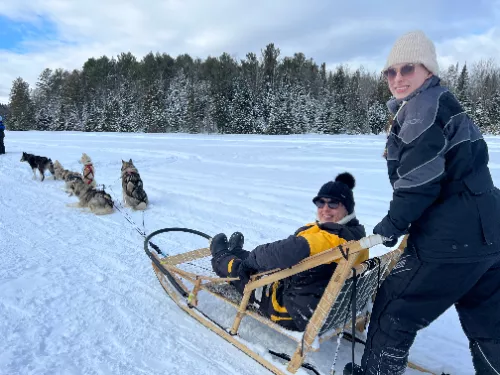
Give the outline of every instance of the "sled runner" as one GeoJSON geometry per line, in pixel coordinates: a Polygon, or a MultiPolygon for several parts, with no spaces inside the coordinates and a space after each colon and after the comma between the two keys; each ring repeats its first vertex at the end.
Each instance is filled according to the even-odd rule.
{"type": "MultiPolygon", "coordinates": [[[[314,367],[303,362],[309,352],[319,350],[320,344],[350,327],[353,320],[358,331],[364,331],[369,317],[370,306],[381,283],[395,265],[406,245],[406,237],[398,248],[378,257],[372,258],[354,267],[361,251],[382,243],[382,238],[378,235],[369,236],[357,241],[353,241],[307,258],[291,268],[272,270],[252,276],[251,280],[246,286],[242,297],[229,282],[236,278],[219,278],[212,270],[210,264],[211,254],[209,248],[203,248],[175,255],[164,254],[150,239],[162,233],[176,231],[193,233],[208,239],[212,238],[204,233],[185,228],[164,228],[156,231],[147,236],[144,243],[145,251],[152,261],[154,270],[162,286],[175,303],[188,314],[257,361],[276,375],[283,375],[297,372],[301,366],[319,374],[314,367]],[[329,262],[341,258],[304,332],[295,332],[289,331],[263,316],[250,302],[252,292],[256,289],[272,284],[277,281],[329,262]],[[268,360],[251,348],[237,335],[240,324],[245,315],[251,317],[270,328],[288,337],[297,343],[295,351],[291,356],[270,351],[268,352],[290,361],[286,369],[273,361],[268,360]],[[201,291],[207,292],[217,297],[237,310],[231,327],[224,327],[204,313],[199,297],[201,291]]],[[[410,364],[409,366],[424,372],[420,367],[410,364]]]]}

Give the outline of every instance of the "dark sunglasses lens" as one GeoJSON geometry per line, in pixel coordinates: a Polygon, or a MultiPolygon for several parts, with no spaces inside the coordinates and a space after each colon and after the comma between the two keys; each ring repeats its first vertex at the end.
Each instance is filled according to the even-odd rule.
{"type": "Polygon", "coordinates": [[[404,76],[409,75],[413,73],[415,69],[415,66],[413,65],[407,64],[402,67],[400,71],[401,75],[404,76]]]}
{"type": "Polygon", "coordinates": [[[385,77],[388,78],[392,78],[396,77],[397,73],[395,69],[391,68],[390,68],[384,71],[384,73],[385,77]]]}
{"type": "Polygon", "coordinates": [[[339,207],[339,203],[337,202],[330,202],[329,201],[328,206],[331,209],[335,209],[339,207]]]}
{"type": "Polygon", "coordinates": [[[330,209],[335,209],[339,207],[339,202],[328,202],[328,203],[321,199],[315,202],[315,204],[318,208],[322,208],[327,204],[330,209]]]}
{"type": "Polygon", "coordinates": [[[323,200],[318,200],[314,202],[315,205],[319,208],[320,208],[324,207],[325,203],[323,200]]]}

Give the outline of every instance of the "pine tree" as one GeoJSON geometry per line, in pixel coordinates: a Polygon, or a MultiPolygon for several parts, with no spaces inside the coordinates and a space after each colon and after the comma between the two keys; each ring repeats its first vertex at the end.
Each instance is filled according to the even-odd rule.
{"type": "Polygon", "coordinates": [[[473,108],[473,113],[472,111],[471,117],[476,124],[480,127],[482,128],[489,129],[491,126],[490,120],[487,114],[485,103],[482,97],[479,97],[475,104],[473,108]]]}
{"type": "Polygon", "coordinates": [[[37,126],[35,125],[34,106],[30,96],[29,84],[20,77],[18,78],[14,80],[10,94],[9,108],[10,110],[9,127],[12,130],[28,130],[33,129],[37,126]]]}
{"type": "Polygon", "coordinates": [[[360,73],[358,69],[350,79],[347,88],[346,95],[346,110],[348,114],[345,123],[346,127],[345,128],[348,133],[353,134],[360,134],[369,132],[367,122],[367,117],[366,110],[362,104],[360,94],[360,73]]]}
{"type": "Polygon", "coordinates": [[[234,97],[231,104],[232,110],[232,117],[230,127],[230,132],[237,134],[254,134],[253,111],[253,104],[251,96],[250,89],[242,76],[236,80],[234,91],[234,97]]]}
{"type": "Polygon", "coordinates": [[[465,110],[469,115],[473,115],[473,110],[469,95],[469,77],[466,63],[464,66],[457,81],[457,87],[456,92],[457,94],[457,98],[465,110]]]}
{"type": "Polygon", "coordinates": [[[487,116],[489,120],[490,129],[485,130],[492,134],[500,135],[500,87],[498,87],[491,99],[490,107],[487,113],[487,116]]]}
{"type": "Polygon", "coordinates": [[[314,115],[315,117],[314,109],[309,104],[309,97],[304,87],[297,84],[293,85],[290,91],[292,95],[291,98],[291,112],[293,120],[293,124],[292,131],[285,134],[302,134],[307,132],[310,126],[310,124],[314,122],[314,115]]]}
{"type": "Polygon", "coordinates": [[[188,113],[189,97],[187,87],[188,85],[186,76],[183,72],[179,72],[171,81],[166,100],[166,106],[167,130],[170,132],[181,132],[186,131],[186,126],[188,118],[188,113]]]}
{"type": "Polygon", "coordinates": [[[449,89],[450,91],[455,92],[457,88],[459,66],[457,62],[455,65],[450,65],[447,70],[447,71],[440,75],[442,81],[441,84],[449,89]]]}
{"type": "Polygon", "coordinates": [[[0,104],[0,117],[1,115],[3,119],[7,121],[9,118],[10,114],[10,110],[8,106],[9,105],[4,104],[0,104]]]}
{"type": "Polygon", "coordinates": [[[280,87],[276,87],[276,90],[270,92],[267,100],[270,111],[269,116],[269,121],[265,133],[274,135],[283,134],[293,134],[295,117],[293,116],[292,109],[294,104],[294,100],[292,96],[289,84],[285,84],[280,87]]]}
{"type": "Polygon", "coordinates": [[[392,95],[388,86],[388,84],[387,80],[384,76],[383,74],[380,74],[377,80],[375,95],[375,100],[381,103],[386,103],[388,102],[392,95]]]}
{"type": "Polygon", "coordinates": [[[142,119],[144,128],[146,132],[155,133],[166,132],[167,120],[165,104],[165,93],[163,89],[163,84],[159,79],[157,81],[151,84],[144,99],[143,112],[142,119]]]}
{"type": "Polygon", "coordinates": [[[368,120],[371,132],[375,134],[379,134],[386,128],[389,115],[388,111],[385,105],[384,105],[378,101],[373,101],[368,110],[368,120]]]}

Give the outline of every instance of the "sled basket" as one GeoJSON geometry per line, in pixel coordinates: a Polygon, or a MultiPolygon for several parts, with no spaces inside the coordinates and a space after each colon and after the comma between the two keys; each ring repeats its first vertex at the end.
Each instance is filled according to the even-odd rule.
{"type": "Polygon", "coordinates": [[[228,282],[236,278],[221,278],[213,273],[210,264],[211,255],[208,247],[176,255],[161,257],[147,247],[150,239],[160,230],[147,237],[145,241],[145,251],[153,262],[153,268],[162,286],[172,299],[185,311],[204,325],[259,362],[274,373],[279,375],[296,372],[302,365],[308,352],[319,350],[319,344],[343,331],[345,327],[350,325],[352,313],[351,294],[354,281],[356,286],[356,323],[363,331],[368,319],[368,308],[374,299],[379,286],[397,262],[406,245],[406,236],[399,247],[379,257],[371,258],[359,265],[355,265],[361,251],[382,243],[382,238],[377,235],[368,236],[358,241],[352,241],[307,258],[290,268],[273,270],[252,276],[251,281],[246,285],[243,296],[228,282]],[[261,314],[256,307],[249,303],[252,294],[255,289],[264,287],[293,275],[336,260],[338,264],[304,332],[292,332],[280,326],[261,314]],[[240,323],[244,316],[249,316],[297,342],[297,347],[285,371],[281,369],[252,350],[237,336],[240,323]],[[231,328],[226,328],[213,321],[204,314],[198,300],[198,294],[202,289],[236,308],[237,312],[231,328]],[[185,280],[193,285],[190,289],[184,284],[185,280]]]}

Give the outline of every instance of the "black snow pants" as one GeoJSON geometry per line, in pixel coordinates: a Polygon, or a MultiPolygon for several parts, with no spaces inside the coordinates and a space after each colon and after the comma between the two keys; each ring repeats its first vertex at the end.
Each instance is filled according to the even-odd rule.
{"type": "Polygon", "coordinates": [[[454,304],[464,331],[468,338],[476,374],[487,375],[500,375],[500,257],[475,263],[431,263],[421,261],[411,244],[405,251],[397,264],[381,286],[375,301],[368,331],[368,335],[362,361],[363,374],[372,375],[396,375],[404,373],[407,365],[409,351],[419,330],[426,327],[454,304]]]}
{"type": "Polygon", "coordinates": [[[0,155],[5,153],[4,137],[5,138],[4,130],[0,130],[0,155]]]}

